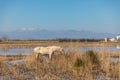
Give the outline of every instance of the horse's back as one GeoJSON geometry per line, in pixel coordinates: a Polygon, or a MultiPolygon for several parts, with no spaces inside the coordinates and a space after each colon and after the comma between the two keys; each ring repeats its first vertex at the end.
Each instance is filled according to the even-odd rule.
{"type": "Polygon", "coordinates": [[[49,54],[49,49],[51,48],[47,47],[41,47],[39,51],[41,54],[49,54]]]}
{"type": "Polygon", "coordinates": [[[62,47],[58,46],[48,46],[48,48],[53,49],[58,49],[62,47]]]}

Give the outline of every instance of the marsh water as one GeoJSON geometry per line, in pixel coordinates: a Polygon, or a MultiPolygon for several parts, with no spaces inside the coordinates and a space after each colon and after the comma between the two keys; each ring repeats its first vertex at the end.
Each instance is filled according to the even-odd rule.
{"type": "MultiPolygon", "coordinates": [[[[65,52],[66,51],[70,50],[74,50],[77,49],[78,50],[82,53],[84,53],[89,50],[94,50],[98,52],[106,51],[113,52],[120,52],[120,49],[115,46],[107,47],[90,47],[86,46],[88,47],[64,47],[65,52]]],[[[0,49],[0,55],[20,55],[18,54],[23,55],[28,55],[32,53],[33,53],[33,48],[15,48],[11,49],[0,49]]],[[[117,62],[115,61],[120,62],[120,59],[118,58],[106,58],[113,62],[117,62]]],[[[46,58],[45,57],[45,59],[46,59],[46,58]]]]}
{"type": "MultiPolygon", "coordinates": [[[[76,49],[80,50],[81,53],[85,53],[83,52],[90,50],[94,50],[98,52],[103,51],[117,52],[119,52],[120,50],[120,49],[115,46],[107,47],[90,47],[86,46],[88,47],[66,47],[64,48],[66,52],[67,51],[70,49],[73,50],[71,49],[76,49]]],[[[11,49],[0,49],[0,55],[5,55],[3,54],[11,55],[20,54],[25,55],[29,54],[33,52],[33,48],[13,48],[11,49]]]]}
{"type": "MultiPolygon", "coordinates": [[[[64,49],[65,51],[77,49],[78,50],[82,53],[84,53],[89,50],[94,50],[98,52],[106,51],[113,52],[120,52],[120,48],[117,47],[119,46],[115,47],[117,46],[105,47],[92,47],[88,46],[90,47],[86,46],[88,47],[64,47],[64,49]]],[[[24,55],[28,55],[32,53],[33,53],[33,48],[15,48],[11,49],[0,49],[0,55],[20,55],[18,54],[24,55]]],[[[119,58],[110,58],[110,61],[115,62],[115,61],[119,61],[120,62],[119,58]]]]}

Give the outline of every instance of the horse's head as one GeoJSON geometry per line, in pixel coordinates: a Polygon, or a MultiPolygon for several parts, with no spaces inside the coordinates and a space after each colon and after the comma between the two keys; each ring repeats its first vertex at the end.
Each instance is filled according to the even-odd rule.
{"type": "Polygon", "coordinates": [[[59,48],[60,53],[65,53],[64,49],[60,47],[60,50],[59,48]]]}
{"type": "Polygon", "coordinates": [[[58,46],[59,47],[56,47],[54,51],[60,52],[61,53],[65,53],[64,49],[63,48],[58,46]]]}

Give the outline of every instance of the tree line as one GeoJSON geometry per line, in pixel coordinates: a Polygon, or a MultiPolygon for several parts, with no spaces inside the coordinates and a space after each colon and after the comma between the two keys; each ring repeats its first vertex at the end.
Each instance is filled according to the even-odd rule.
{"type": "Polygon", "coordinates": [[[71,39],[65,38],[63,39],[55,39],[58,40],[60,42],[96,42],[103,41],[103,39],[87,39],[83,38],[79,39],[71,39]]]}

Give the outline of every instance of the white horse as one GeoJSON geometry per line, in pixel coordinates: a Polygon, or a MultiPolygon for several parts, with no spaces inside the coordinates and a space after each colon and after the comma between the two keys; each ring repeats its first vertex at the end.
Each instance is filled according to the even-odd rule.
{"type": "Polygon", "coordinates": [[[46,47],[35,47],[34,49],[34,53],[36,53],[36,57],[38,60],[39,54],[44,54],[42,55],[47,54],[48,54],[50,59],[51,59],[52,54],[55,52],[59,52],[63,53],[64,51],[64,49],[62,47],[58,46],[50,46],[46,47]]]}

